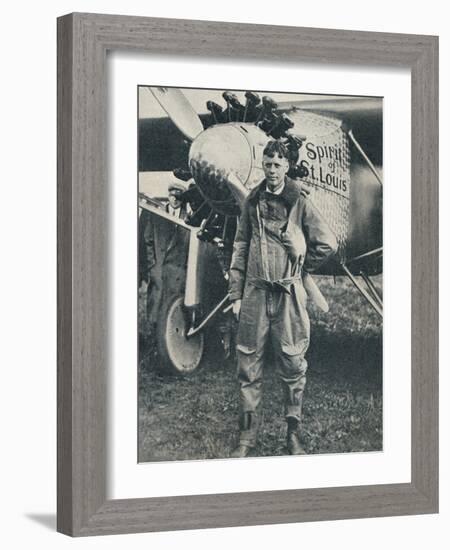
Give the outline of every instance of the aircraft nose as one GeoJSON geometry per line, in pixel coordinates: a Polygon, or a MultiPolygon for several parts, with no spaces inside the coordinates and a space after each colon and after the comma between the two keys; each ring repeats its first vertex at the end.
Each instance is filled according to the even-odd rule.
{"type": "Polygon", "coordinates": [[[230,189],[229,175],[237,176],[239,181],[245,184],[249,178],[252,167],[252,153],[250,145],[244,134],[244,130],[237,125],[229,124],[214,126],[201,133],[193,142],[190,150],[189,159],[190,168],[195,181],[204,196],[216,210],[225,214],[239,214],[239,209],[230,189]]]}

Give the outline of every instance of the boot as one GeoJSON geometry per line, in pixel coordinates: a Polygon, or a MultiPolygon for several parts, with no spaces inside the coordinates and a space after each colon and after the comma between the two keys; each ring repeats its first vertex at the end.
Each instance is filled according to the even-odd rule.
{"type": "Polygon", "coordinates": [[[245,412],[241,414],[239,422],[240,426],[240,440],[238,446],[234,449],[230,455],[231,458],[242,458],[247,457],[254,446],[254,440],[256,435],[258,420],[254,412],[245,412]]]}
{"type": "Polygon", "coordinates": [[[252,448],[251,446],[243,443],[239,443],[239,445],[234,449],[230,455],[231,458],[243,458],[248,456],[252,448]]]}
{"type": "Polygon", "coordinates": [[[288,451],[290,455],[303,455],[307,453],[302,446],[300,442],[300,434],[299,423],[297,419],[293,418],[288,418],[287,423],[288,421],[287,440],[287,445],[288,451]]]}

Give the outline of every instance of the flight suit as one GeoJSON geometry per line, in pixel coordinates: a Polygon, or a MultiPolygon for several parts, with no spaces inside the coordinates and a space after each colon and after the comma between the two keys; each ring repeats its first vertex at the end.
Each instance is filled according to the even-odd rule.
{"type": "Polygon", "coordinates": [[[232,301],[242,299],[237,339],[238,377],[240,388],[240,444],[255,446],[260,417],[262,390],[263,366],[267,351],[266,344],[270,342],[283,388],[286,419],[293,418],[300,421],[307,366],[305,355],[309,345],[310,327],[306,305],[307,297],[302,281],[302,271],[313,272],[337,250],[336,238],[323,217],[310,200],[301,194],[301,186],[287,177],[282,192],[277,195],[266,191],[265,181],[252,191],[244,204],[235,240],[230,272],[230,296],[232,301]]]}

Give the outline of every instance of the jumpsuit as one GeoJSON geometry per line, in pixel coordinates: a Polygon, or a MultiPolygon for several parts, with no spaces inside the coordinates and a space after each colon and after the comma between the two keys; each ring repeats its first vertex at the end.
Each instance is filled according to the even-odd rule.
{"type": "Polygon", "coordinates": [[[287,177],[280,195],[267,192],[265,180],[252,191],[244,204],[235,240],[230,271],[230,300],[242,299],[237,340],[238,376],[240,391],[240,444],[255,446],[259,424],[262,394],[263,368],[267,355],[267,342],[271,345],[277,371],[283,386],[285,417],[300,421],[307,366],[305,355],[309,345],[310,331],[309,317],[306,308],[307,297],[302,281],[301,271],[312,272],[325,262],[337,249],[336,238],[321,214],[309,199],[301,194],[301,186],[287,177]]]}

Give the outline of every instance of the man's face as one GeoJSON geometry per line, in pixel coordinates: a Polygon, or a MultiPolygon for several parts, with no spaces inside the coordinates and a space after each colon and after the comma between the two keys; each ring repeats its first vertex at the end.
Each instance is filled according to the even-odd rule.
{"type": "Polygon", "coordinates": [[[169,194],[168,198],[169,204],[173,209],[177,209],[180,208],[182,203],[181,198],[181,193],[176,191],[170,191],[169,194]]]}
{"type": "Polygon", "coordinates": [[[272,157],[264,155],[263,158],[263,169],[268,186],[270,190],[276,190],[284,181],[284,179],[289,169],[289,163],[287,159],[283,157],[276,155],[272,157]]]}

